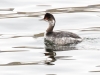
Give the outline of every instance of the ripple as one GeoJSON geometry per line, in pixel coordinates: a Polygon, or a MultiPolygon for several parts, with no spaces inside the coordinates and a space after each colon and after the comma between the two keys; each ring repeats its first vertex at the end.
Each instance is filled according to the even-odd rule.
{"type": "Polygon", "coordinates": [[[28,63],[18,62],[11,62],[7,64],[0,64],[0,66],[11,66],[24,65],[37,65],[39,63],[37,62],[32,62],[28,63]]]}
{"type": "Polygon", "coordinates": [[[2,51],[1,49],[0,53],[5,52],[18,52],[29,51],[27,50],[7,50],[3,51],[5,50],[2,51]]]}
{"type": "Polygon", "coordinates": [[[36,47],[24,46],[18,46],[16,47],[12,47],[15,48],[25,48],[36,49],[45,49],[42,47],[36,47]]]}
{"type": "Polygon", "coordinates": [[[100,27],[89,27],[91,28],[86,28],[79,31],[100,31],[100,27]]]}
{"type": "MultiPolygon", "coordinates": [[[[99,6],[100,8],[100,4],[94,4],[96,5],[91,5],[79,7],[68,7],[58,8],[46,9],[45,11],[43,10],[44,11],[34,12],[28,12],[20,11],[9,14],[0,14],[0,19],[9,18],[13,18],[26,17],[39,17],[43,15],[47,12],[56,13],[56,14],[61,13],[71,13],[82,12],[100,12],[100,10],[97,9],[100,9],[99,6]],[[96,11],[94,11],[94,10],[95,10],[96,11]]],[[[13,8],[9,8],[5,9],[0,9],[0,11],[12,11],[15,9],[13,8]]],[[[51,5],[36,5],[39,6],[43,6],[46,7],[51,5]]]]}
{"type": "Polygon", "coordinates": [[[0,9],[0,11],[13,11],[15,9],[13,8],[8,8],[4,9],[0,9]]]}
{"type": "Polygon", "coordinates": [[[40,33],[38,34],[34,34],[33,38],[34,36],[34,38],[43,37],[44,35],[44,33],[40,33]]]}
{"type": "Polygon", "coordinates": [[[100,72],[100,70],[96,70],[98,71],[89,71],[92,72],[100,72]]]}

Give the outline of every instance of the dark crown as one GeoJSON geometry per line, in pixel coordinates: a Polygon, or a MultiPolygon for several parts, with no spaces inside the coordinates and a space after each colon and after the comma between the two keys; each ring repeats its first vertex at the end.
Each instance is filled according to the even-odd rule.
{"type": "Polygon", "coordinates": [[[46,13],[44,17],[44,19],[49,20],[47,21],[55,20],[54,16],[52,14],[48,13],[46,13]]]}

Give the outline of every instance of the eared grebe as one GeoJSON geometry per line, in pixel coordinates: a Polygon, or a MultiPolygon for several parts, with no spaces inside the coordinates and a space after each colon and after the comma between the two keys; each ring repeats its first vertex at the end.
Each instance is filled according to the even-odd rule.
{"type": "Polygon", "coordinates": [[[48,27],[44,36],[46,46],[47,45],[49,44],[49,45],[53,44],[58,45],[65,45],[76,44],[82,41],[81,37],[78,36],[78,35],[71,32],[63,31],[55,31],[54,33],[53,29],[55,25],[56,21],[53,15],[49,13],[46,13],[43,19],[44,20],[49,23],[49,27],[48,27]]]}

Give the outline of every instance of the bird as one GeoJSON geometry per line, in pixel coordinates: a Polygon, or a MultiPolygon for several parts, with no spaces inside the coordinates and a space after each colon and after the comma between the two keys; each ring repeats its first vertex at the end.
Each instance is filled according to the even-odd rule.
{"type": "Polygon", "coordinates": [[[55,17],[50,13],[45,13],[44,17],[45,18],[41,19],[47,22],[48,22],[49,25],[44,35],[44,39],[45,43],[46,46],[51,45],[51,46],[56,45],[64,46],[67,45],[77,44],[82,41],[82,38],[76,34],[68,31],[53,31],[54,28],[56,23],[55,17]]]}

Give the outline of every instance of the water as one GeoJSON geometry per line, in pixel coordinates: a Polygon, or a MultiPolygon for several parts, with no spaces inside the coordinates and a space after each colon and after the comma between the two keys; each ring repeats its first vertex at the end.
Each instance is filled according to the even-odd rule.
{"type": "Polygon", "coordinates": [[[81,75],[99,75],[100,73],[100,22],[100,1],[98,0],[70,0],[54,0],[56,1],[51,0],[45,1],[47,0],[41,0],[43,1],[38,0],[34,1],[35,0],[15,0],[11,1],[5,0],[1,0],[0,3],[0,53],[0,74],[3,75],[23,75],[21,74],[28,75],[34,75],[32,74],[39,75],[81,75]],[[69,31],[73,32],[77,34],[83,38],[83,42],[73,47],[57,47],[58,51],[56,50],[57,51],[46,50],[44,47],[44,39],[43,34],[48,26],[46,22],[42,21],[39,21],[43,16],[46,12],[51,12],[55,17],[57,22],[55,27],[54,30],[58,30],[69,31]]]}

